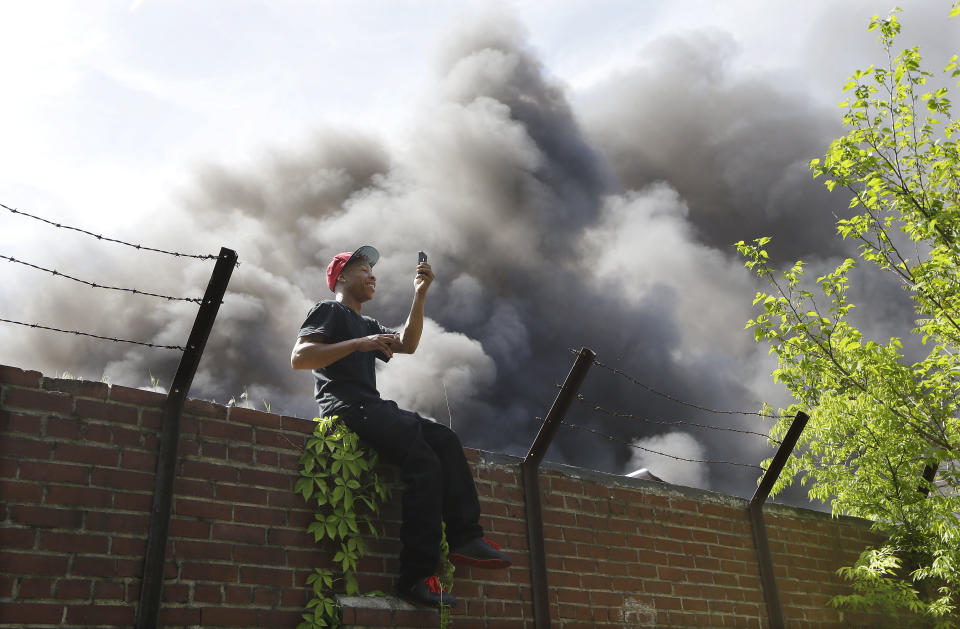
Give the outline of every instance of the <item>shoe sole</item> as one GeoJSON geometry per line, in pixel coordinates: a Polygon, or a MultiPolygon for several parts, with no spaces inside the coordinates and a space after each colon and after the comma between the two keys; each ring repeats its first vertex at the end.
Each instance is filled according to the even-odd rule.
{"type": "Polygon", "coordinates": [[[454,553],[448,555],[449,560],[455,564],[462,564],[484,569],[504,569],[510,567],[513,563],[500,559],[490,559],[484,560],[454,553]]]}
{"type": "MultiPolygon", "coordinates": [[[[440,604],[429,603],[409,598],[399,594],[395,594],[399,599],[419,609],[440,611],[441,607],[440,604]]],[[[453,609],[457,608],[457,603],[451,604],[444,602],[443,606],[449,607],[453,609]]]]}
{"type": "MultiPolygon", "coordinates": [[[[441,607],[440,603],[427,602],[413,598],[395,591],[394,595],[401,600],[410,604],[419,609],[435,610],[439,611],[441,607]]],[[[459,602],[458,600],[451,604],[444,601],[443,606],[452,608],[456,608],[459,602]]]]}

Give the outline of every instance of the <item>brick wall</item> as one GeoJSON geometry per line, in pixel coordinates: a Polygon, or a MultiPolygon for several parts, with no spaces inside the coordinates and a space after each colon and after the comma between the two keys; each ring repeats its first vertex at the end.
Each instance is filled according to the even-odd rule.
{"type": "MultiPolygon", "coordinates": [[[[40,373],[0,367],[0,627],[130,626],[134,619],[151,503],[163,395],[101,383],[45,378],[40,373]]],[[[545,463],[541,478],[553,626],[567,629],[594,627],[766,627],[765,611],[744,499],[545,463]]],[[[192,400],[185,406],[161,622],[172,627],[294,627],[307,600],[305,580],[314,567],[331,567],[330,555],[304,532],[313,515],[293,492],[299,451],[313,427],[312,421],[192,400]]],[[[767,522],[785,616],[789,627],[878,626],[878,619],[844,619],[825,604],[831,595],[845,591],[833,570],[852,561],[870,536],[864,522],[789,507],[769,506],[767,522]]],[[[455,628],[533,627],[522,492],[516,458],[469,450],[484,510],[482,525],[515,559],[514,568],[500,572],[458,570],[454,592],[464,602],[453,618],[455,628]]],[[[386,599],[345,600],[344,621],[350,626],[437,627],[437,615],[386,599]]],[[[399,507],[396,498],[386,511],[386,537],[372,542],[362,565],[361,588],[390,591],[396,564],[399,507]]]]}

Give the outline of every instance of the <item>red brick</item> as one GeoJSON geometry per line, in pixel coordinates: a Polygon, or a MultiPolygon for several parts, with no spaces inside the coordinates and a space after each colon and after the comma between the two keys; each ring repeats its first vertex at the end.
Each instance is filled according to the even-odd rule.
{"type": "Polygon", "coordinates": [[[160,626],[176,626],[180,627],[201,626],[201,621],[202,615],[201,610],[189,608],[177,608],[161,607],[159,615],[159,622],[160,626]]]}
{"type": "Polygon", "coordinates": [[[59,579],[56,584],[56,598],[63,600],[84,600],[90,598],[92,581],[88,580],[70,579],[59,579]]]}
{"type": "Polygon", "coordinates": [[[229,421],[271,428],[281,428],[281,417],[277,415],[264,412],[252,409],[248,409],[234,406],[229,408],[229,421]]]}
{"type": "Polygon", "coordinates": [[[35,551],[28,553],[19,552],[17,553],[0,550],[0,565],[4,566],[4,571],[8,573],[33,576],[44,575],[60,576],[66,574],[69,558],[65,556],[41,554],[35,551]]]}
{"type": "MultiPolygon", "coordinates": [[[[292,546],[299,547],[307,547],[314,548],[315,544],[312,536],[302,529],[293,530],[289,529],[271,528],[268,533],[268,543],[272,546],[277,546],[288,547],[292,546]]],[[[368,544],[368,551],[373,550],[373,542],[368,544]]]]}
{"type": "MultiPolygon", "coordinates": [[[[125,588],[123,584],[99,580],[94,582],[94,588],[93,597],[95,601],[110,600],[126,600],[125,588]]],[[[137,600],[138,597],[130,596],[128,600],[137,600]]]]}
{"type": "Polygon", "coordinates": [[[28,550],[34,547],[36,536],[36,531],[31,528],[15,528],[6,526],[0,529],[0,548],[11,550],[28,550]]]}
{"type": "Polygon", "coordinates": [[[14,522],[26,525],[47,528],[57,527],[62,528],[80,528],[83,516],[83,512],[76,510],[60,509],[38,506],[24,506],[16,505],[10,508],[11,517],[14,522]]]}
{"type": "Polygon", "coordinates": [[[50,392],[22,389],[8,388],[4,397],[4,406],[10,408],[19,408],[67,414],[73,410],[74,400],[70,395],[54,392],[50,392]]]}
{"type": "Polygon", "coordinates": [[[3,411],[0,415],[0,427],[4,433],[25,433],[35,435],[39,435],[43,427],[43,420],[40,416],[3,411]]]}
{"type": "Polygon", "coordinates": [[[136,406],[162,407],[168,396],[162,393],[120,386],[111,386],[109,396],[111,401],[138,405],[136,406]]]}
{"type": "Polygon", "coordinates": [[[12,385],[28,387],[39,388],[42,380],[42,374],[37,371],[28,371],[16,367],[4,365],[0,365],[0,382],[12,385]]]}
{"type": "Polygon", "coordinates": [[[182,461],[180,473],[182,477],[195,478],[228,482],[238,482],[240,473],[235,466],[206,463],[197,461],[182,461]]]}
{"type": "Polygon", "coordinates": [[[24,578],[20,580],[19,599],[46,599],[50,598],[53,584],[53,579],[46,579],[24,578]]]}
{"type": "Polygon", "coordinates": [[[241,469],[239,473],[241,483],[255,485],[271,487],[281,489],[289,489],[292,493],[293,484],[296,479],[294,476],[288,473],[277,473],[264,471],[253,469],[241,469]]]}
{"type": "Polygon", "coordinates": [[[122,468],[130,470],[140,470],[152,473],[155,473],[157,466],[157,456],[151,453],[147,453],[130,450],[124,450],[122,453],[122,468]]]}
{"type": "Polygon", "coordinates": [[[154,488],[154,475],[148,473],[123,470],[107,469],[98,467],[94,467],[92,472],[91,485],[103,487],[108,487],[122,489],[148,491],[152,492],[154,488]]]}
{"type": "Polygon", "coordinates": [[[46,434],[48,438],[53,437],[60,439],[78,440],[82,439],[83,419],[75,418],[64,418],[51,416],[47,418],[46,434]]]}
{"type": "MultiPolygon", "coordinates": [[[[196,602],[216,603],[220,603],[222,599],[221,594],[221,586],[209,584],[197,583],[194,588],[194,598],[196,602]]],[[[226,586],[228,589],[233,586],[226,586]]]]}
{"type": "Polygon", "coordinates": [[[210,539],[211,524],[204,522],[200,522],[173,517],[170,526],[170,535],[173,537],[179,537],[199,539],[210,539]]]}
{"type": "Polygon", "coordinates": [[[0,441],[0,455],[18,459],[49,459],[53,450],[53,443],[35,439],[15,437],[5,435],[0,441]]]}
{"type": "Polygon", "coordinates": [[[146,539],[142,538],[116,537],[110,538],[110,554],[116,556],[122,556],[143,557],[146,547],[146,539]]]}
{"type": "Polygon", "coordinates": [[[316,423],[314,420],[288,416],[281,416],[281,427],[286,430],[290,430],[305,435],[312,435],[316,427],[316,423]]]}
{"type": "Polygon", "coordinates": [[[291,471],[297,471],[300,469],[299,458],[300,457],[299,450],[297,454],[282,451],[277,453],[278,457],[278,462],[277,464],[281,469],[291,471]]]}
{"type": "Polygon", "coordinates": [[[113,443],[120,446],[137,447],[142,445],[142,433],[137,429],[131,429],[114,426],[112,430],[113,434],[113,443]]]}
{"type": "Polygon", "coordinates": [[[55,551],[69,553],[84,553],[105,554],[108,550],[108,540],[105,536],[84,534],[77,534],[40,531],[37,547],[42,550],[55,551]]]}
{"type": "Polygon", "coordinates": [[[281,525],[285,523],[286,519],[286,512],[276,509],[251,506],[238,505],[233,508],[234,514],[234,520],[239,523],[248,523],[266,525],[281,525]]]}
{"type": "Polygon", "coordinates": [[[135,608],[131,605],[99,605],[73,606],[68,606],[67,611],[66,622],[78,625],[98,625],[131,626],[135,619],[135,608]]]}
{"type": "Polygon", "coordinates": [[[238,566],[230,564],[200,563],[185,561],[181,570],[181,576],[182,580],[212,581],[220,583],[236,583],[238,576],[238,566]]]}
{"type": "Polygon", "coordinates": [[[76,397],[85,397],[101,399],[106,399],[109,391],[109,387],[106,383],[83,380],[48,378],[43,378],[42,387],[44,390],[53,391],[71,394],[76,397]]]}
{"type": "Polygon", "coordinates": [[[119,452],[114,448],[108,448],[66,443],[57,444],[56,453],[57,460],[91,464],[106,467],[115,467],[118,465],[120,458],[119,452]]]}
{"type": "MultiPolygon", "coordinates": [[[[175,547],[174,556],[179,559],[207,559],[230,560],[232,557],[232,551],[233,545],[217,541],[181,540],[175,540],[175,547]]],[[[236,549],[248,548],[247,547],[237,545],[236,549]]]]}
{"type": "Polygon", "coordinates": [[[253,463],[253,448],[248,446],[238,446],[230,444],[228,448],[228,458],[233,461],[244,463],[253,463]]]}
{"type": "Polygon", "coordinates": [[[223,539],[241,542],[259,544],[264,544],[266,535],[264,527],[213,523],[212,533],[213,539],[223,539]]]}
{"type": "Polygon", "coordinates": [[[59,604],[4,602],[0,607],[0,623],[12,625],[32,626],[37,625],[51,625],[56,626],[60,624],[63,616],[63,605],[59,604]]]}
{"type": "Polygon", "coordinates": [[[291,570],[287,569],[267,568],[247,566],[243,566],[240,571],[240,582],[261,585],[272,585],[288,587],[292,587],[294,574],[291,570]]]}
{"type": "Polygon", "coordinates": [[[32,480],[56,483],[64,482],[68,483],[85,484],[89,483],[89,473],[91,468],[87,466],[67,465],[50,462],[44,462],[22,461],[19,466],[20,470],[20,478],[24,480],[32,480]]]}
{"type": "Polygon", "coordinates": [[[187,603],[189,600],[190,587],[185,584],[172,584],[168,583],[163,585],[162,598],[163,602],[182,603],[187,603]]]}
{"type": "Polygon", "coordinates": [[[142,534],[149,528],[149,516],[144,514],[109,513],[105,512],[91,511],[86,513],[85,525],[88,530],[103,531],[118,533],[142,534]]]}
{"type": "Polygon", "coordinates": [[[175,495],[193,498],[213,499],[215,496],[215,490],[218,486],[216,483],[204,480],[188,479],[182,477],[175,479],[174,492],[175,495]]]}
{"type": "Polygon", "coordinates": [[[49,487],[46,498],[46,504],[73,505],[78,505],[90,508],[113,506],[113,494],[107,490],[97,488],[62,486],[57,485],[49,487]]]}
{"type": "Polygon", "coordinates": [[[179,441],[179,456],[182,458],[198,458],[200,454],[200,447],[196,439],[195,435],[182,435],[179,441]]]}
{"type": "Polygon", "coordinates": [[[232,510],[232,505],[207,501],[179,498],[175,500],[174,512],[179,516],[191,516],[206,519],[227,520],[231,520],[232,510]]]}
{"type": "MultiPolygon", "coordinates": [[[[280,491],[270,491],[267,503],[272,507],[278,507],[289,510],[305,509],[305,502],[301,496],[292,492],[280,491]]],[[[258,501],[259,505],[263,503],[258,501]]]]}
{"type": "Polygon", "coordinates": [[[100,556],[89,556],[81,555],[76,557],[72,569],[71,574],[75,576],[103,577],[108,578],[114,578],[118,576],[119,568],[119,564],[118,560],[110,557],[100,556]]]}
{"type": "Polygon", "coordinates": [[[200,452],[204,458],[211,459],[220,459],[222,460],[227,458],[227,445],[225,444],[206,441],[201,443],[200,444],[200,452]]]}
{"type": "Polygon", "coordinates": [[[21,482],[12,480],[0,479],[0,494],[6,502],[19,502],[40,503],[42,499],[43,489],[41,485],[31,482],[21,482]]]}
{"type": "Polygon", "coordinates": [[[134,425],[138,424],[139,414],[139,409],[135,407],[114,403],[104,402],[100,401],[80,399],[76,401],[76,413],[80,416],[86,418],[92,418],[134,425]]]}
{"type": "Polygon", "coordinates": [[[301,611],[284,611],[273,609],[258,609],[256,612],[256,627],[295,627],[301,619],[301,611]]]}
{"type": "MultiPolygon", "coordinates": [[[[184,403],[183,409],[185,414],[190,415],[211,418],[226,419],[228,414],[227,406],[213,403],[208,401],[195,399],[187,399],[184,403]]],[[[196,432],[196,430],[189,430],[188,432],[196,432]]]]}
{"type": "Polygon", "coordinates": [[[140,413],[140,424],[143,428],[159,430],[163,423],[163,412],[145,409],[142,409],[140,413]]]}
{"type": "MultiPolygon", "coordinates": [[[[249,503],[259,505],[266,505],[268,502],[268,494],[273,493],[263,489],[253,488],[241,485],[237,485],[217,484],[215,488],[216,492],[216,499],[233,503],[249,503]]],[[[304,504],[301,497],[301,505],[304,504]]],[[[285,496],[287,492],[283,492],[285,496]]],[[[295,495],[290,492],[290,495],[295,495]]]]}
{"type": "Polygon", "coordinates": [[[253,441],[253,429],[247,425],[239,425],[224,421],[201,420],[199,426],[199,431],[202,436],[219,438],[233,442],[241,442],[245,443],[253,441]]]}

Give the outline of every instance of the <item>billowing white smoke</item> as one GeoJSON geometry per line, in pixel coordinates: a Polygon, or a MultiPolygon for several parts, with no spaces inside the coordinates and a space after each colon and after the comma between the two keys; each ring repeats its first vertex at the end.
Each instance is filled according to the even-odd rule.
{"type": "Polygon", "coordinates": [[[378,388],[383,398],[395,400],[401,407],[416,410],[445,424],[456,423],[459,414],[455,410],[481,393],[485,393],[495,380],[496,365],[480,343],[460,333],[447,331],[431,319],[426,317],[420,347],[414,356],[399,354],[395,355],[388,364],[378,362],[378,388]]]}
{"type": "Polygon", "coordinates": [[[631,470],[646,468],[662,480],[673,484],[706,489],[710,487],[709,471],[707,464],[695,462],[705,460],[706,447],[690,434],[679,432],[671,432],[634,441],[634,452],[627,467],[631,470]],[[665,456],[657,453],[664,453],[673,456],[665,456]],[[686,461],[680,459],[691,459],[686,461]]]}

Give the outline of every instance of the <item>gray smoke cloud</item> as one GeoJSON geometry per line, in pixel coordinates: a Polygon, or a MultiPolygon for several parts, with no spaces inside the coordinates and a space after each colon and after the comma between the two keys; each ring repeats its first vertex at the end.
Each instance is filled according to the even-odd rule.
{"type": "MultiPolygon", "coordinates": [[[[450,37],[438,55],[436,84],[419,108],[405,143],[396,146],[358,130],[320,130],[298,147],[277,147],[248,165],[209,164],[198,168],[193,183],[171,198],[160,219],[132,230],[155,246],[210,252],[225,244],[241,255],[193,388],[193,395],[225,401],[246,390],[247,404],[305,417],[315,415],[310,374],[289,369],[289,353],[304,315],[315,301],[330,297],[323,274],[330,256],[368,243],[379,247],[378,295],[363,311],[394,327],[404,321],[412,296],[416,251],[426,250],[438,277],[426,302],[428,319],[417,355],[395,357],[378,375],[381,393],[425,415],[453,424],[469,447],[525,454],[574,357],[567,348],[591,347],[604,362],[671,396],[711,408],[757,410],[762,400],[785,404],[784,392],[770,382],[771,359],[743,328],[757,284],[735,256],[731,242],[764,234],[779,236],[774,252],[781,262],[802,256],[825,268],[846,252],[833,236],[833,209],[845,203],[811,180],[806,164],[838,134],[836,108],[735,68],[737,44],[720,31],[677,33],[646,44],[636,66],[592,88],[575,101],[539,60],[520,24],[499,14],[478,18],[450,37]]],[[[593,368],[567,420],[615,436],[614,441],[572,429],[560,431],[547,458],[619,474],[644,466],[667,480],[742,495],[753,493],[757,470],[691,463],[645,454],[630,443],[692,459],[721,459],[756,464],[773,452],[761,437],[609,417],[594,406],[663,421],[683,420],[763,433],[769,424],[756,416],[718,415],[678,405],[600,367],[593,368]]],[[[26,319],[68,322],[78,330],[110,328],[127,337],[181,345],[189,332],[195,310],[190,304],[140,301],[125,295],[90,295],[89,290],[54,278],[31,279],[12,273],[6,292],[26,319]]],[[[179,356],[74,338],[3,329],[0,362],[141,386],[152,373],[168,385],[179,356]]],[[[90,275],[159,292],[203,291],[212,265],[96,250],[69,234],[43,254],[86,268],[90,275]]],[[[897,295],[875,299],[884,320],[903,321],[910,311],[897,295]]]]}

